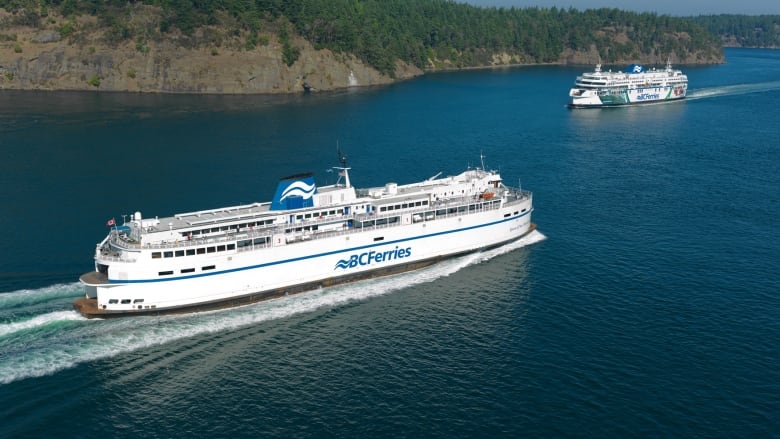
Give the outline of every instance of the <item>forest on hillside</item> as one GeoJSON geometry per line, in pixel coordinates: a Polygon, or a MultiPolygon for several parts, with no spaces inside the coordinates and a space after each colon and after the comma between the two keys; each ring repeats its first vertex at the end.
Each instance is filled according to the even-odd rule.
{"type": "MultiPolygon", "coordinates": [[[[0,7],[12,13],[16,24],[35,26],[43,22],[51,11],[65,17],[87,14],[97,16],[109,43],[129,40],[144,41],[164,38],[168,34],[178,31],[186,37],[205,27],[219,27],[226,36],[245,38],[246,51],[269,41],[264,33],[278,34],[284,47],[284,60],[289,64],[296,62],[297,52],[288,35],[297,33],[319,48],[352,54],[383,73],[393,76],[397,59],[422,68],[431,68],[431,60],[446,61],[450,67],[488,66],[494,54],[509,54],[524,63],[544,63],[561,62],[566,50],[583,53],[595,48],[603,62],[673,57],[684,58],[693,52],[714,60],[722,54],[720,40],[694,20],[649,13],[637,13],[611,9],[584,10],[548,8],[482,8],[446,0],[77,0],[0,0],[0,7]],[[160,14],[155,26],[139,26],[131,12],[140,5],[153,8],[160,14]]],[[[72,20],[61,26],[61,34],[71,37],[79,32],[72,20]]],[[[220,38],[213,38],[205,43],[219,44],[220,38]]]]}
{"type": "Polygon", "coordinates": [[[704,27],[710,32],[721,37],[724,44],[745,47],[776,48],[780,48],[780,15],[760,15],[756,16],[724,14],[720,15],[713,15],[693,17],[694,22],[704,27]]]}

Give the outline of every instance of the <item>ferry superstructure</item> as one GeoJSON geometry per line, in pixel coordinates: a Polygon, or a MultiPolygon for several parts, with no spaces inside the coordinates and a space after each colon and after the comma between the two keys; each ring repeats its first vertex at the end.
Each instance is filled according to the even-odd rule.
{"type": "Polygon", "coordinates": [[[84,297],[74,302],[74,308],[86,317],[93,318],[176,313],[236,306],[341,283],[417,269],[447,258],[497,246],[516,240],[532,231],[532,192],[505,185],[498,172],[478,168],[468,169],[458,175],[440,178],[440,174],[416,183],[357,189],[351,185],[349,169],[344,158],[336,169],[340,179],[333,185],[317,187],[311,173],[282,178],[272,201],[178,214],[164,218],[144,218],[138,211],[121,227],[113,223],[108,235],[95,247],[95,270],[79,277],[86,291],[84,297]]]}
{"type": "Polygon", "coordinates": [[[575,85],[569,92],[571,99],[570,107],[575,108],[618,106],[681,99],[687,95],[688,77],[679,70],[675,70],[668,61],[664,70],[658,70],[654,68],[647,70],[641,65],[633,64],[622,72],[602,71],[601,64],[597,64],[593,72],[588,72],[576,78],[575,85]]]}

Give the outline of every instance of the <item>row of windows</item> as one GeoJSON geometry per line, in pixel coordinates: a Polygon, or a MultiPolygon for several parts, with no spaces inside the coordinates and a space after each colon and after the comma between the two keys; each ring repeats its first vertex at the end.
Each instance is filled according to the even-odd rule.
{"type": "Polygon", "coordinates": [[[266,226],[274,223],[274,219],[270,219],[268,220],[259,221],[215,227],[207,228],[197,230],[193,230],[182,234],[184,238],[189,235],[194,236],[203,235],[212,233],[229,232],[231,231],[236,232],[243,229],[266,226]]]}
{"type": "MultiPolygon", "coordinates": [[[[173,275],[174,271],[173,270],[170,270],[166,271],[162,271],[158,272],[159,277],[160,276],[164,276],[173,275]]],[[[195,272],[195,268],[187,268],[179,270],[182,275],[183,274],[191,273],[195,272]]],[[[201,271],[215,270],[215,265],[208,265],[210,266],[205,266],[201,267],[201,271]]]]}
{"type": "Polygon", "coordinates": [[[388,211],[404,209],[416,207],[427,206],[428,204],[428,200],[422,200],[424,201],[419,201],[411,203],[405,203],[380,207],[380,212],[384,212],[388,211]]]}
{"type": "Polygon", "coordinates": [[[328,216],[333,216],[337,214],[339,215],[343,215],[344,211],[343,209],[334,210],[316,212],[312,212],[304,214],[298,215],[296,216],[296,220],[300,220],[316,218],[320,218],[328,216]]]}
{"type": "MultiPolygon", "coordinates": [[[[120,304],[129,304],[132,302],[133,304],[142,303],[144,302],[144,299],[136,299],[131,301],[131,299],[122,299],[120,304]]],[[[120,299],[109,299],[109,304],[116,304],[120,303],[120,299]]]]}
{"type": "Polygon", "coordinates": [[[236,246],[234,243],[230,243],[221,245],[195,248],[191,249],[159,252],[152,252],[152,259],[179,257],[197,255],[235,250],[236,246]]]}

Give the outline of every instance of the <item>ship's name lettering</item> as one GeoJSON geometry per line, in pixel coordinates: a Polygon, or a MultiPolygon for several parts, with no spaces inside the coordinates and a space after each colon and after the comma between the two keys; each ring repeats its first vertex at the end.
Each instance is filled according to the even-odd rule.
{"type": "Polygon", "coordinates": [[[639,94],[637,97],[638,100],[655,100],[660,99],[660,94],[657,94],[645,93],[643,94],[639,94]]]}
{"type": "Polygon", "coordinates": [[[354,268],[358,266],[363,266],[370,265],[373,263],[379,263],[409,257],[411,254],[411,247],[403,248],[396,247],[394,249],[378,252],[374,250],[358,254],[354,254],[345,259],[339,260],[334,269],[343,269],[354,268]]]}

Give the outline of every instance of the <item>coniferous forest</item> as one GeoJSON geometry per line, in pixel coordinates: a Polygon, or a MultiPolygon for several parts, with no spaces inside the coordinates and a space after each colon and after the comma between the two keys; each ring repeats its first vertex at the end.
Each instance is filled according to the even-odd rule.
{"type": "Polygon", "coordinates": [[[717,16],[690,18],[608,9],[587,10],[548,8],[483,8],[445,0],[58,0],[0,0],[0,7],[9,12],[15,25],[37,26],[53,13],[66,18],[60,29],[62,35],[77,38],[78,29],[68,17],[90,15],[97,17],[108,42],[160,40],[173,33],[181,34],[180,44],[218,44],[223,36],[243,39],[245,50],[267,43],[269,33],[275,34],[283,44],[283,58],[290,66],[299,54],[289,35],[298,34],[316,47],[351,54],[391,77],[398,60],[426,69],[441,67],[434,62],[445,60],[450,68],[487,65],[495,54],[508,54],[523,63],[551,63],[564,61],[566,53],[594,52],[606,63],[647,57],[689,59],[692,53],[707,59],[718,58],[722,53],[720,35],[732,35],[742,45],[778,46],[777,17],[771,18],[740,16],[717,16]],[[133,18],[139,6],[156,12],[158,20],[140,25],[133,18]],[[219,36],[205,39],[186,38],[205,28],[219,28],[219,36]]]}

